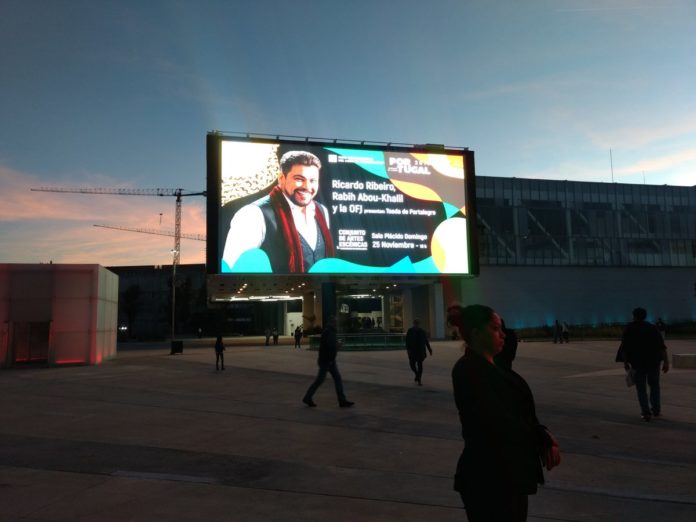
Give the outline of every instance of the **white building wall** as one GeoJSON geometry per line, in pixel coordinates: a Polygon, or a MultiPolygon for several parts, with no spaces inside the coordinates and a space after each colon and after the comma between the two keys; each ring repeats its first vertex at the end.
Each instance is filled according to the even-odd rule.
{"type": "Polygon", "coordinates": [[[49,323],[46,358],[49,365],[60,364],[97,364],[116,354],[116,334],[118,303],[118,276],[98,265],[58,265],[0,264],[0,366],[12,365],[14,361],[12,350],[15,326],[24,323],[49,323]]]}
{"type": "Polygon", "coordinates": [[[650,321],[660,317],[666,322],[696,321],[696,268],[648,268],[566,267],[482,266],[480,277],[465,280],[461,282],[462,304],[486,304],[496,309],[505,320],[509,327],[518,328],[551,325],[556,318],[571,324],[599,324],[628,322],[631,317],[631,311],[638,306],[646,308],[650,321]]]}
{"type": "Polygon", "coordinates": [[[105,360],[116,356],[117,342],[118,298],[119,280],[117,275],[99,265],[97,274],[96,299],[95,345],[92,364],[98,364],[105,360]]]}
{"type": "Polygon", "coordinates": [[[52,318],[49,357],[49,364],[94,364],[96,359],[95,355],[94,328],[96,324],[96,315],[97,291],[95,277],[96,267],[56,265],[56,269],[53,271],[55,288],[52,296],[40,295],[41,299],[49,298],[52,305],[52,318]]]}
{"type": "Polygon", "coordinates": [[[0,265],[0,367],[7,365],[9,341],[9,324],[8,320],[9,308],[9,293],[10,289],[9,284],[9,271],[5,270],[4,271],[0,265]]]}

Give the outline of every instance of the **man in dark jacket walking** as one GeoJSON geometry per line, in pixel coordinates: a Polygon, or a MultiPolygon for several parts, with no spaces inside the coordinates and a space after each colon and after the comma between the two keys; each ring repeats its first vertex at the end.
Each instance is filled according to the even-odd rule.
{"type": "Polygon", "coordinates": [[[216,371],[218,371],[221,364],[221,369],[225,371],[224,362],[224,354],[225,348],[222,336],[218,335],[216,339],[215,347],[216,361],[216,371]]]}
{"type": "Polygon", "coordinates": [[[294,331],[294,335],[295,347],[297,349],[301,349],[301,342],[303,334],[302,330],[303,329],[299,326],[298,325],[294,331]]]}
{"type": "Polygon", "coordinates": [[[332,316],[329,320],[327,325],[321,335],[318,359],[319,370],[317,376],[314,381],[310,386],[302,400],[308,407],[315,407],[316,403],[313,400],[313,395],[326,378],[326,374],[330,373],[333,378],[337,397],[340,407],[345,408],[353,406],[354,402],[347,400],[344,391],[341,377],[336,363],[336,359],[338,348],[338,342],[336,324],[336,318],[332,316]]]}
{"type": "Polygon", "coordinates": [[[647,311],[640,307],[633,310],[633,321],[625,327],[619,352],[619,359],[623,359],[626,370],[633,370],[636,390],[643,420],[650,421],[652,416],[659,417],[661,413],[660,381],[660,365],[664,374],[669,370],[669,362],[664,341],[660,333],[654,325],[646,321],[647,311]],[[649,399],[647,389],[648,385],[650,389],[649,399]]]}
{"type": "Polygon", "coordinates": [[[432,350],[428,340],[426,332],[420,327],[420,323],[417,319],[413,321],[413,326],[407,331],[405,339],[406,347],[409,359],[409,365],[415,375],[415,381],[418,385],[422,385],[421,381],[423,370],[423,360],[427,357],[426,348],[432,356],[432,350]]]}

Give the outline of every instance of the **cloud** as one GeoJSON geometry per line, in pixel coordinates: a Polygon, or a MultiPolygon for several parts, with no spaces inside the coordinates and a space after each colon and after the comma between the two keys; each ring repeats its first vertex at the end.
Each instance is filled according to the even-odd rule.
{"type": "Polygon", "coordinates": [[[610,182],[640,184],[664,184],[678,186],[696,186],[696,148],[690,148],[659,156],[653,156],[647,159],[638,159],[624,166],[617,167],[616,156],[614,160],[614,171],[612,176],[608,155],[605,166],[601,161],[590,161],[586,158],[581,158],[563,161],[546,167],[542,169],[532,169],[516,174],[519,178],[559,180],[590,182],[610,182]]]}
{"type": "Polygon", "coordinates": [[[636,149],[658,143],[696,135],[696,114],[686,114],[682,113],[671,121],[665,120],[658,122],[652,120],[631,122],[626,125],[613,127],[596,125],[586,129],[588,137],[597,146],[607,149],[611,147],[615,148],[636,149]]]}
{"type": "MultiPolygon", "coordinates": [[[[92,224],[106,224],[129,228],[174,230],[175,198],[31,192],[30,188],[49,184],[42,178],[0,166],[0,190],[3,195],[3,203],[0,207],[0,262],[44,262],[95,263],[106,265],[134,265],[171,264],[174,239],[170,237],[93,227],[92,224]]],[[[184,198],[182,205],[182,232],[202,235],[206,234],[205,201],[201,198],[184,198]]],[[[205,259],[205,242],[182,239],[181,263],[203,263],[205,259]]],[[[111,180],[111,187],[117,185],[111,180]]]]}
{"type": "MultiPolygon", "coordinates": [[[[515,95],[529,96],[546,104],[552,99],[564,98],[565,93],[572,89],[573,91],[594,89],[598,87],[600,82],[588,78],[580,73],[571,71],[561,74],[546,74],[521,80],[516,78],[511,81],[487,85],[478,89],[466,89],[452,95],[450,97],[461,102],[470,101],[479,101],[485,99],[494,99],[515,95]]],[[[607,82],[601,82],[601,88],[607,88],[607,82]]]]}
{"type": "Polygon", "coordinates": [[[682,150],[672,154],[640,160],[630,165],[617,169],[618,173],[632,174],[646,172],[673,170],[686,165],[691,169],[693,178],[691,179],[692,184],[696,184],[696,148],[692,148],[682,150]]]}
{"type": "Polygon", "coordinates": [[[563,13],[601,12],[602,11],[606,12],[627,11],[647,10],[666,9],[664,6],[648,5],[623,5],[619,6],[607,6],[589,7],[567,8],[560,8],[555,10],[556,12],[563,13]]]}
{"type": "Polygon", "coordinates": [[[540,177],[553,179],[604,180],[611,176],[608,151],[613,150],[614,180],[630,183],[642,183],[644,173],[647,181],[659,184],[682,185],[692,186],[696,184],[696,113],[688,111],[656,114],[638,111],[628,115],[622,114],[619,122],[615,112],[600,114],[597,109],[582,111],[569,106],[552,105],[546,113],[546,121],[539,131],[526,136],[514,144],[521,150],[527,148],[532,151],[544,150],[544,158],[556,159],[556,165],[543,169],[541,173],[531,172],[524,177],[540,177]]]}

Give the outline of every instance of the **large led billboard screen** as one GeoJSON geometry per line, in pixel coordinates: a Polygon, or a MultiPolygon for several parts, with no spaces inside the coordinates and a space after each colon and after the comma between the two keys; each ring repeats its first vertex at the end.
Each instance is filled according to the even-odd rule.
{"type": "Polygon", "coordinates": [[[353,144],[306,140],[228,137],[212,132],[208,136],[208,272],[219,274],[262,274],[445,275],[470,275],[477,272],[477,262],[471,239],[473,231],[471,216],[474,193],[474,169],[473,152],[463,149],[353,144]]]}

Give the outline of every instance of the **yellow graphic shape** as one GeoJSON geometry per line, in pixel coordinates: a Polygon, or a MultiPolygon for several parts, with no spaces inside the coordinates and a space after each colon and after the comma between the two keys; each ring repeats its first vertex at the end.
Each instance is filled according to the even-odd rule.
{"type": "Polygon", "coordinates": [[[436,192],[429,188],[419,184],[398,180],[392,179],[391,182],[397,189],[406,195],[420,200],[441,202],[442,200],[440,196],[436,192]]]}
{"type": "Polygon", "coordinates": [[[434,168],[444,176],[457,179],[464,179],[464,172],[463,157],[461,156],[439,154],[417,153],[413,153],[412,156],[419,161],[426,163],[434,168]]]}
{"type": "Polygon", "coordinates": [[[431,252],[433,261],[435,265],[441,273],[468,273],[469,271],[466,224],[466,218],[451,218],[441,223],[434,232],[431,242],[431,252]]]}

